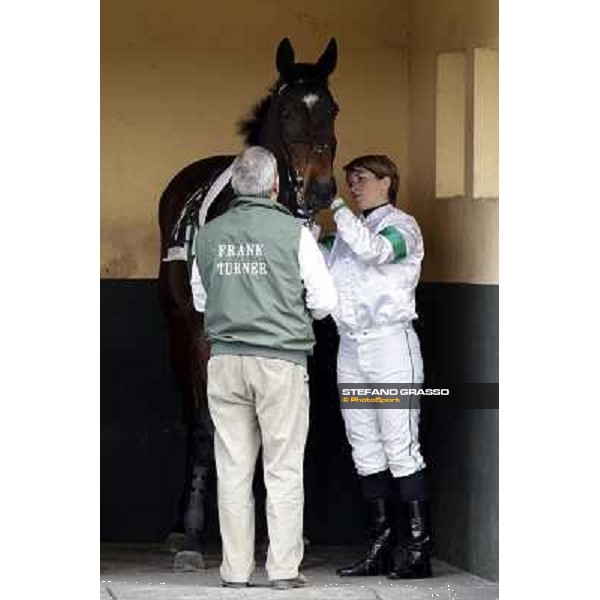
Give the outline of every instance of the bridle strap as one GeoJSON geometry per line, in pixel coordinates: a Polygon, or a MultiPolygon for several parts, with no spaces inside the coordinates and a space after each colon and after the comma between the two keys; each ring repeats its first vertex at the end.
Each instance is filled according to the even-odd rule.
{"type": "Polygon", "coordinates": [[[306,201],[304,193],[304,179],[301,173],[293,166],[293,162],[290,150],[288,144],[303,143],[309,146],[309,152],[312,153],[322,154],[329,150],[332,144],[327,143],[317,143],[313,140],[299,139],[291,140],[287,140],[283,134],[282,119],[282,105],[281,100],[283,91],[291,85],[284,83],[276,92],[277,103],[276,114],[280,144],[284,156],[286,177],[289,191],[291,192],[291,199],[295,200],[296,210],[296,216],[310,224],[314,222],[313,214],[306,205],[306,201]]]}

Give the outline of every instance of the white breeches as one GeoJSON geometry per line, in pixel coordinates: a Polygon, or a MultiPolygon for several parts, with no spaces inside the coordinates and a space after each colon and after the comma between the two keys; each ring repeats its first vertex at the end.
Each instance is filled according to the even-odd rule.
{"type": "MultiPolygon", "coordinates": [[[[425,463],[421,455],[419,441],[419,408],[368,408],[358,407],[342,409],[348,441],[352,448],[353,461],[359,475],[364,476],[390,469],[394,477],[408,476],[424,468],[425,463]]],[[[358,332],[340,332],[337,373],[339,383],[423,383],[423,366],[418,337],[411,326],[392,326],[358,332]]]]}

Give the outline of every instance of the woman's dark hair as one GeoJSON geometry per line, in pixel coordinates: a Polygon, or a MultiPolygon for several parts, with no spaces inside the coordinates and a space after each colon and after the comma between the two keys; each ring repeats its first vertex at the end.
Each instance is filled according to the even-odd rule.
{"type": "Polygon", "coordinates": [[[379,179],[386,177],[390,177],[390,186],[388,190],[388,202],[395,203],[400,181],[398,170],[394,162],[385,155],[364,155],[354,159],[344,166],[343,168],[346,173],[362,168],[371,172],[379,179]]]}

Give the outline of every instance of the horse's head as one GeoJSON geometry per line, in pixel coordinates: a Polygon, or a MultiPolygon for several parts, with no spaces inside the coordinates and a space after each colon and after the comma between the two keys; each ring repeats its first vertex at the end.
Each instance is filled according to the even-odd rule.
{"type": "Polygon", "coordinates": [[[311,216],[329,203],[335,187],[332,172],[337,142],[335,137],[334,122],[338,111],[338,107],[328,87],[327,80],[335,68],[337,60],[337,44],[333,38],[316,64],[296,63],[292,46],[287,37],[278,46],[276,62],[280,76],[274,89],[269,121],[275,135],[279,138],[276,151],[280,164],[280,172],[284,177],[281,200],[300,216],[311,216]]]}
{"type": "Polygon", "coordinates": [[[335,183],[333,177],[333,162],[336,150],[334,123],[338,111],[338,107],[328,87],[328,77],[335,68],[337,60],[337,42],[332,39],[318,61],[313,64],[295,62],[294,51],[289,39],[285,38],[278,46],[276,60],[279,77],[269,96],[256,106],[252,117],[242,123],[241,130],[246,136],[246,143],[265,146],[274,153],[278,161],[280,176],[280,202],[288,207],[297,216],[308,218],[327,205],[335,191],[335,183]]]}

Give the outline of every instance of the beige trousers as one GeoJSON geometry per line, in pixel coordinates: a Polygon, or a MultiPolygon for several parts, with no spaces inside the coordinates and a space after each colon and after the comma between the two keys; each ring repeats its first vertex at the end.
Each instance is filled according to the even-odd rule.
{"type": "Polygon", "coordinates": [[[233,582],[247,582],[254,568],[255,518],[252,484],[258,452],[262,441],[264,476],[267,493],[266,511],[269,539],[266,567],[269,580],[295,578],[303,555],[303,510],[304,504],[303,463],[309,415],[308,379],[305,366],[278,359],[240,355],[217,355],[208,362],[208,395],[209,407],[215,430],[215,456],[217,472],[218,504],[223,557],[220,572],[223,580],[233,582]]]}

